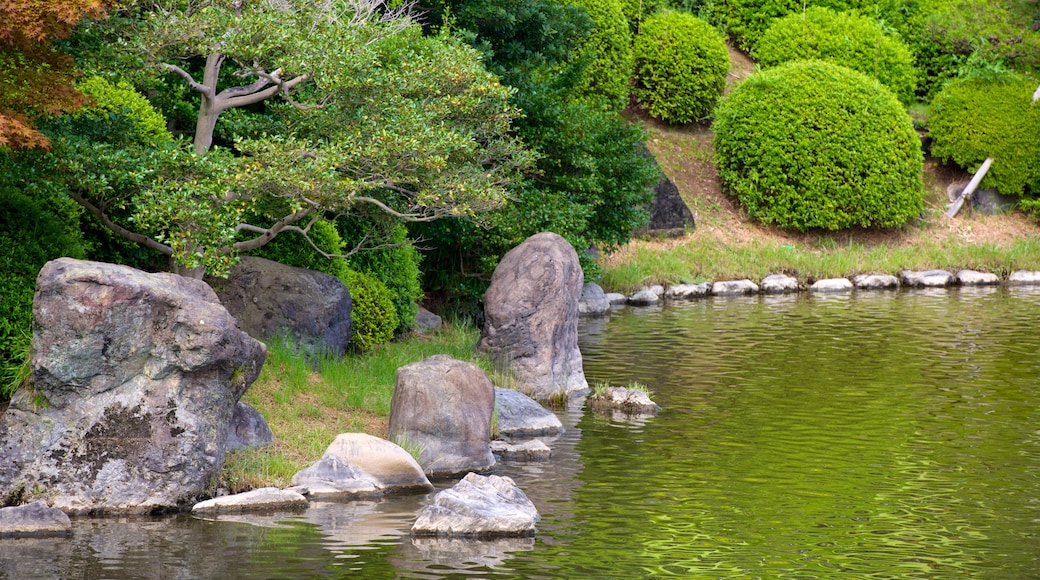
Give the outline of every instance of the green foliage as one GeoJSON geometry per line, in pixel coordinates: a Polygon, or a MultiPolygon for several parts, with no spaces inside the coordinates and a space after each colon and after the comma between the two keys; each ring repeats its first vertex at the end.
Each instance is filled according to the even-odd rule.
{"type": "Polygon", "coordinates": [[[166,120],[153,106],[126,81],[120,80],[114,85],[101,77],[93,76],[77,83],[76,88],[86,95],[92,98],[93,102],[90,106],[73,114],[74,118],[86,115],[122,114],[131,121],[134,131],[134,141],[146,145],[157,145],[171,141],[172,137],[166,128],[166,120]]]}
{"type": "Polygon", "coordinates": [[[1035,2],[1014,0],[1006,2],[993,2],[989,0],[921,0],[918,9],[907,21],[904,36],[913,52],[921,76],[918,92],[933,97],[946,81],[956,77],[959,69],[971,59],[976,62],[1003,63],[1012,69],[1021,72],[1035,72],[1040,70],[1040,32],[1037,28],[1038,16],[1035,2]]]}
{"type": "Polygon", "coordinates": [[[349,290],[352,298],[352,347],[361,352],[369,351],[391,340],[399,323],[390,290],[379,280],[368,274],[347,269],[342,280],[349,290]]]}
{"type": "Polygon", "coordinates": [[[802,231],[814,228],[835,230],[859,226],[896,227],[921,214],[923,154],[910,118],[893,94],[877,81],[851,69],[820,61],[797,61],[757,73],[746,80],[721,102],[716,111],[715,132],[716,162],[721,183],[739,199],[752,219],[802,231]]]}
{"type": "Polygon", "coordinates": [[[631,31],[633,35],[638,34],[644,21],[659,10],[664,9],[669,5],[668,0],[622,0],[621,3],[622,10],[629,23],[631,31]]]}
{"type": "Polygon", "coordinates": [[[0,375],[4,380],[0,384],[0,400],[7,400],[12,393],[7,389],[17,386],[13,378],[18,376],[17,370],[23,365],[31,337],[32,310],[36,279],[40,269],[46,262],[63,256],[83,258],[84,254],[78,231],[70,227],[58,216],[44,208],[27,196],[12,188],[2,187],[0,191],[0,270],[3,274],[0,278],[0,349],[0,375]]]}
{"type": "Polygon", "coordinates": [[[346,268],[346,262],[340,258],[329,258],[322,254],[336,255],[344,253],[344,243],[335,225],[329,222],[317,221],[312,226],[306,237],[301,233],[291,230],[283,231],[270,242],[258,249],[251,252],[251,255],[268,259],[287,265],[323,272],[341,278],[346,268]]]}
{"type": "Polygon", "coordinates": [[[800,59],[819,59],[848,67],[876,78],[894,92],[904,105],[913,104],[916,79],[913,58],[907,46],[896,37],[886,34],[877,21],[853,12],[838,12],[822,7],[812,7],[801,13],[792,14],[774,21],[756,45],[754,56],[762,67],[769,67],[800,59]]]}
{"type": "Polygon", "coordinates": [[[1032,96],[1040,80],[1006,74],[997,78],[965,78],[948,82],[932,103],[931,115],[928,120],[929,134],[933,138],[932,154],[946,162],[951,162],[970,171],[975,171],[988,156],[995,159],[980,186],[984,188],[997,188],[1002,194],[1013,195],[1040,196],[1040,102],[1032,103],[1032,96]]]}
{"type": "Polygon", "coordinates": [[[590,36],[583,43],[579,58],[586,60],[587,65],[575,90],[578,94],[605,97],[612,110],[620,111],[628,105],[629,83],[633,68],[632,40],[628,22],[622,7],[622,0],[564,0],[570,4],[584,8],[593,21],[595,27],[590,36]]]}
{"type": "Polygon", "coordinates": [[[729,57],[724,38],[708,23],[692,15],[673,11],[668,11],[652,15],[644,23],[634,45],[635,63],[636,94],[640,104],[652,116],[670,123],[686,123],[708,117],[725,87],[725,80],[729,70],[729,57]]]}
{"type": "Polygon", "coordinates": [[[407,228],[399,222],[388,220],[383,216],[373,215],[366,219],[361,216],[341,217],[335,225],[343,237],[347,251],[358,250],[347,259],[351,269],[366,273],[380,281],[390,290],[398,320],[394,333],[399,334],[410,329],[414,322],[418,309],[417,303],[423,299],[420,268],[421,256],[409,238],[407,228]],[[373,240],[383,240],[385,244],[372,248],[364,248],[373,240]]]}
{"type": "Polygon", "coordinates": [[[775,19],[802,12],[812,6],[822,6],[838,11],[854,9],[884,22],[891,27],[903,22],[905,18],[906,4],[903,0],[725,0],[725,18],[726,29],[740,47],[745,50],[752,51],[763,34],[773,23],[775,19]]]}

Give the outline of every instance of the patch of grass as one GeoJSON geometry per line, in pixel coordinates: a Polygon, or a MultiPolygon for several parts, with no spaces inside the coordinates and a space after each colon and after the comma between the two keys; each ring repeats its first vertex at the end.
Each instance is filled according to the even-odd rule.
{"type": "Polygon", "coordinates": [[[397,368],[437,354],[446,354],[490,369],[490,361],[472,352],[479,333],[473,326],[451,325],[440,331],[383,345],[365,354],[315,358],[285,339],[273,339],[268,343],[269,355],[260,376],[242,399],[264,416],[274,435],[275,443],[265,448],[235,452],[226,459],[220,485],[234,492],[265,486],[287,487],[296,472],[317,461],[339,433],[362,432],[381,437],[386,437],[391,400],[397,368]]]}

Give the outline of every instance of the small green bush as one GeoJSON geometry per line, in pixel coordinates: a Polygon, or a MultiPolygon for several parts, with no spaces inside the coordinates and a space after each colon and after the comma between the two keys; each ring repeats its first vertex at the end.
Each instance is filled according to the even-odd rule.
{"type": "Polygon", "coordinates": [[[851,68],[877,79],[892,90],[904,105],[913,104],[916,85],[916,72],[910,50],[900,39],[886,34],[876,20],[851,12],[837,12],[824,7],[812,7],[804,11],[775,20],[757,43],[754,54],[760,65],[765,68],[797,60],[812,59],[823,60],[851,68]]]}
{"type": "Polygon", "coordinates": [[[854,9],[883,21],[890,25],[898,25],[904,21],[906,6],[904,0],[725,0],[724,7],[715,9],[725,12],[726,29],[740,48],[747,50],[753,50],[762,35],[772,24],[775,19],[802,12],[812,6],[823,6],[837,11],[854,9]]]}
{"type": "Polygon", "coordinates": [[[969,171],[975,171],[987,157],[993,157],[994,161],[981,184],[981,188],[994,188],[1007,195],[1040,195],[1040,102],[1031,103],[1032,96],[1040,81],[1009,74],[997,79],[967,78],[950,81],[933,101],[928,122],[929,136],[933,139],[932,154],[945,162],[951,162],[969,171]]]}
{"type": "MultiPolygon", "coordinates": [[[[281,233],[265,245],[251,252],[251,255],[264,258],[287,265],[323,272],[340,278],[346,266],[342,258],[327,258],[312,246],[302,234],[289,230],[281,233]]],[[[308,235],[312,242],[327,254],[342,254],[344,249],[344,243],[335,225],[324,221],[319,221],[312,226],[308,235]]]]}
{"type": "Polygon", "coordinates": [[[402,222],[383,219],[368,220],[358,215],[338,219],[336,225],[348,251],[357,246],[365,236],[375,236],[377,240],[383,240],[389,247],[359,251],[348,258],[350,269],[367,273],[381,281],[391,292],[399,323],[394,333],[400,334],[410,329],[414,322],[418,309],[417,303],[423,299],[420,268],[421,256],[409,237],[407,228],[402,222]]]}
{"type": "Polygon", "coordinates": [[[370,350],[391,340],[399,323],[390,290],[379,280],[368,274],[347,269],[341,279],[348,288],[352,299],[352,336],[351,343],[355,349],[362,352],[370,350]]]}
{"type": "Polygon", "coordinates": [[[860,226],[896,227],[921,214],[923,153],[910,118],[895,96],[877,81],[851,69],[820,61],[798,61],[753,74],[719,103],[714,123],[716,160],[721,183],[739,199],[752,219],[802,231],[813,228],[834,230],[860,226]]]}
{"type": "Polygon", "coordinates": [[[162,114],[154,108],[148,100],[125,81],[120,81],[114,85],[101,77],[93,76],[77,83],[76,88],[94,101],[91,105],[73,114],[74,117],[86,115],[109,114],[125,115],[132,122],[135,132],[136,141],[142,144],[152,146],[171,141],[172,137],[166,127],[166,121],[162,114]]]}
{"type": "Polygon", "coordinates": [[[724,38],[708,23],[690,14],[672,11],[666,11],[654,15],[645,20],[634,45],[636,94],[640,104],[652,116],[670,123],[686,123],[708,117],[725,87],[725,80],[729,70],[729,57],[724,38]]]}
{"type": "MultiPolygon", "coordinates": [[[[37,274],[46,262],[63,256],[83,258],[84,254],[78,231],[70,227],[57,216],[18,191],[10,188],[0,188],[0,270],[3,274],[0,278],[0,369],[0,377],[5,379],[15,375],[17,369],[23,362],[31,336],[32,310],[37,274]]],[[[13,386],[4,380],[0,382],[0,400],[8,400],[13,393],[7,390],[13,386]]]]}
{"type": "Polygon", "coordinates": [[[579,50],[580,58],[587,59],[587,65],[582,76],[582,80],[576,88],[580,94],[604,96],[613,108],[619,111],[628,105],[629,83],[633,68],[632,40],[628,21],[623,10],[621,0],[564,0],[568,3],[584,8],[594,24],[594,29],[579,50]]]}

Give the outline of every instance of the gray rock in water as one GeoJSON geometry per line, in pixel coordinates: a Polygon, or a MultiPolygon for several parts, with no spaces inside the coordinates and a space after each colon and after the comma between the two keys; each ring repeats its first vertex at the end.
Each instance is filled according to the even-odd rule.
{"type": "Polygon", "coordinates": [[[600,316],[609,314],[611,310],[611,305],[609,300],[600,286],[594,283],[586,283],[583,287],[579,302],[579,307],[578,311],[580,315],[595,316],[600,316]]]}
{"type": "Polygon", "coordinates": [[[377,497],[390,494],[432,491],[432,486],[419,464],[406,450],[391,442],[362,433],[338,434],[318,462],[296,473],[292,479],[293,486],[290,490],[315,498],[355,499],[377,497]]]}
{"type": "Polygon", "coordinates": [[[833,279],[828,279],[818,280],[810,286],[809,291],[816,293],[834,293],[849,292],[853,290],[853,284],[850,280],[843,278],[837,278],[833,279]]]}
{"type": "Polygon", "coordinates": [[[903,285],[911,287],[944,287],[952,285],[954,281],[953,273],[943,270],[911,271],[907,270],[901,273],[901,280],[903,285]]]}
{"type": "Polygon", "coordinates": [[[772,274],[762,279],[760,286],[762,292],[768,294],[782,294],[796,292],[800,290],[800,285],[797,279],[783,274],[772,274]]]}
{"type": "Polygon", "coordinates": [[[701,283],[699,284],[679,284],[668,287],[665,292],[665,297],[672,300],[683,300],[703,297],[708,295],[711,285],[708,283],[701,283]]]}
{"type": "Polygon", "coordinates": [[[71,521],[67,514],[59,509],[48,507],[45,501],[39,500],[26,505],[0,509],[0,539],[24,537],[42,537],[65,536],[71,534],[71,521]]]}
{"type": "Polygon", "coordinates": [[[608,387],[603,391],[592,394],[587,398],[586,403],[589,407],[595,410],[617,410],[632,414],[656,414],[660,407],[650,399],[649,395],[641,390],[622,387],[608,387]]]}
{"type": "Polygon", "coordinates": [[[412,528],[412,534],[417,535],[486,537],[505,536],[527,536],[535,534],[535,524],[540,518],[536,508],[510,477],[492,475],[487,477],[470,472],[452,488],[437,493],[432,504],[422,511],[412,528]]]}
{"type": "Polygon", "coordinates": [[[959,284],[966,286],[973,286],[996,285],[1000,283],[1000,278],[992,273],[986,273],[969,270],[959,270],[956,275],[956,279],[959,284]]]}
{"type": "Polygon", "coordinates": [[[419,447],[421,451],[419,461],[429,476],[449,476],[470,471],[486,470],[493,466],[495,461],[490,449],[490,425],[495,403],[494,387],[484,372],[474,364],[458,360],[446,355],[436,355],[421,361],[400,367],[397,371],[389,418],[389,438],[419,447]]]}
{"type": "Polygon", "coordinates": [[[273,434],[263,416],[254,408],[240,400],[236,405],[229,428],[226,446],[226,451],[257,448],[272,444],[274,440],[273,434]]]}
{"type": "Polygon", "coordinates": [[[629,305],[638,306],[648,306],[658,304],[660,301],[660,295],[651,289],[643,289],[630,296],[627,301],[629,305]]]}
{"type": "Polygon", "coordinates": [[[750,280],[744,279],[733,281],[722,281],[713,283],[711,289],[711,294],[718,296],[739,295],[755,294],[759,292],[759,286],[750,280]]]}
{"type": "Polygon", "coordinates": [[[308,500],[302,495],[293,491],[283,490],[273,487],[264,487],[243,493],[215,498],[195,504],[190,512],[195,515],[211,515],[254,512],[289,511],[298,511],[305,510],[309,504],[308,500]]]}
{"type": "Polygon", "coordinates": [[[853,285],[858,289],[866,290],[889,289],[894,289],[899,287],[899,279],[892,275],[880,274],[861,274],[854,277],[852,280],[853,285]]]}
{"type": "Polygon", "coordinates": [[[507,438],[518,438],[560,435],[564,430],[562,423],[556,415],[529,397],[515,390],[495,388],[495,394],[496,406],[498,410],[498,430],[500,435],[507,438]]]}
{"type": "Polygon", "coordinates": [[[1007,279],[1007,284],[1012,285],[1036,285],[1040,284],[1040,271],[1034,271],[1018,270],[1010,274],[1007,279]]]}
{"type": "Polygon", "coordinates": [[[34,488],[44,489],[51,505],[69,513],[143,513],[176,509],[192,503],[219,474],[223,463],[230,422],[237,402],[258,375],[267,353],[264,345],[242,332],[206,283],[170,274],[149,274],[127,267],[64,258],[47,263],[39,274],[35,300],[31,387],[19,389],[0,421],[0,497],[31,495],[34,488]]]}
{"type": "Polygon", "coordinates": [[[619,293],[606,293],[606,297],[610,303],[611,307],[624,306],[627,302],[628,298],[626,295],[619,293]]]}
{"type": "Polygon", "coordinates": [[[425,333],[440,329],[443,323],[442,318],[434,313],[419,305],[416,316],[414,326],[415,331],[419,333],[425,333]]]}
{"type": "Polygon", "coordinates": [[[527,462],[528,461],[541,461],[548,460],[551,455],[551,448],[542,441],[538,439],[532,439],[518,443],[514,443],[498,440],[491,442],[491,448],[493,453],[502,460],[527,462]]]}
{"type": "Polygon", "coordinates": [[[485,323],[476,349],[488,353],[497,366],[510,369],[536,399],[543,400],[562,395],[567,396],[588,387],[577,342],[578,303],[583,285],[583,275],[576,252],[566,240],[554,233],[540,233],[529,238],[504,256],[495,271],[485,297],[485,323]]]}
{"type": "Polygon", "coordinates": [[[352,324],[351,313],[352,303],[348,289],[338,278],[321,272],[288,266],[265,259],[247,256],[241,258],[226,280],[215,279],[210,281],[221,301],[238,321],[242,329],[255,338],[265,339],[288,331],[314,351],[325,351],[341,357],[346,351],[351,339],[352,324]]]}

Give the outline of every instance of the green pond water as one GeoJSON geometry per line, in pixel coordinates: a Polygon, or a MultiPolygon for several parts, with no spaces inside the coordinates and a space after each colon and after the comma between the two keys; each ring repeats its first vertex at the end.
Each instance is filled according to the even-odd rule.
{"type": "Polygon", "coordinates": [[[549,462],[501,465],[496,472],[514,477],[543,515],[535,538],[484,542],[409,538],[407,532],[418,511],[433,498],[426,495],[375,502],[321,503],[299,516],[252,516],[212,521],[180,516],[157,519],[76,519],[71,540],[0,540],[0,577],[121,578],[931,578],[1040,579],[1040,290],[994,288],[704,300],[651,309],[631,309],[581,324],[581,346],[590,383],[646,383],[663,409],[655,418],[596,415],[575,407],[559,414],[570,430],[553,444],[554,454],[549,462]]]}

